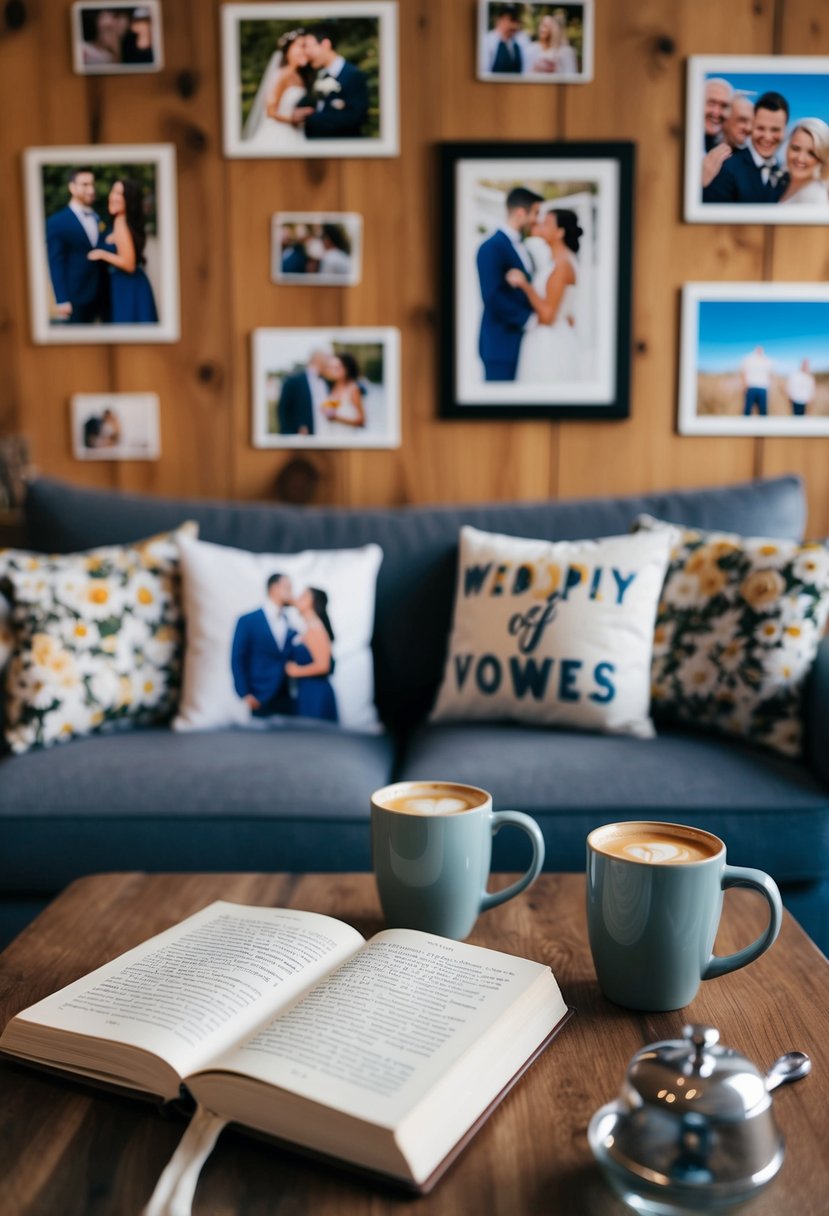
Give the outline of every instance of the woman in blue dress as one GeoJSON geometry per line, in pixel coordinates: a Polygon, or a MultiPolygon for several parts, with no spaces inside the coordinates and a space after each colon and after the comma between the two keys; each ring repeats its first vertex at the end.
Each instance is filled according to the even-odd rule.
{"type": "Polygon", "coordinates": [[[88,255],[89,260],[103,261],[109,265],[111,302],[111,324],[158,323],[158,315],[151,284],[144,269],[146,240],[143,191],[138,183],[130,179],[118,179],[113,184],[108,197],[108,210],[113,219],[113,227],[102,247],[92,250],[88,255]]]}
{"type": "Polygon", "coordinates": [[[336,698],[329,677],[334,667],[332,648],[334,634],[327,611],[328,597],[325,592],[316,588],[306,588],[294,599],[294,607],[302,616],[305,628],[293,645],[291,662],[286,663],[285,672],[288,677],[296,680],[297,698],[296,716],[338,721],[336,698]]]}

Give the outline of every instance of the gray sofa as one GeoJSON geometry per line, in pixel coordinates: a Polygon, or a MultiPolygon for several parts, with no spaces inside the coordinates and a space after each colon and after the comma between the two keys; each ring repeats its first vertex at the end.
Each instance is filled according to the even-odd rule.
{"type": "MultiPolygon", "coordinates": [[[[537,817],[545,834],[548,869],[581,870],[586,833],[601,822],[641,817],[688,822],[723,836],[733,862],[767,869],[780,882],[788,906],[825,950],[829,945],[829,650],[824,642],[807,694],[808,755],[799,763],[719,737],[672,729],[649,741],[501,724],[432,726],[425,720],[441,677],[451,616],[458,531],[462,523],[513,535],[568,539],[624,533],[640,511],[677,522],[753,535],[800,537],[806,520],[800,481],[789,477],[725,488],[584,501],[356,511],[158,499],[82,489],[44,479],[31,486],[26,512],[30,546],[39,551],[66,552],[143,537],[195,518],[203,539],[262,552],[351,547],[375,540],[385,551],[378,586],[374,648],[377,704],[387,730],[380,736],[363,736],[318,723],[265,732],[233,731],[180,735],[162,727],[92,738],[0,760],[0,939],[7,937],[63,886],[84,873],[117,870],[365,870],[369,868],[368,799],[371,791],[393,779],[436,777],[472,782],[492,790],[497,807],[515,807],[537,817]],[[325,764],[318,763],[323,730],[325,764]]],[[[497,869],[525,866],[521,834],[504,832],[496,841],[497,869]]]]}

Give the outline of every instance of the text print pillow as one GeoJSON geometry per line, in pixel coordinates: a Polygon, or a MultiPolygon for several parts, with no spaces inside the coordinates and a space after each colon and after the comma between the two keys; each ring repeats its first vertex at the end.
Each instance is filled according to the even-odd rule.
{"type": "Polygon", "coordinates": [[[508,719],[648,737],[655,733],[649,716],[651,656],[655,616],[669,555],[669,538],[653,532],[574,542],[560,542],[515,538],[464,527],[461,532],[455,611],[446,670],[432,719],[508,719]]]}

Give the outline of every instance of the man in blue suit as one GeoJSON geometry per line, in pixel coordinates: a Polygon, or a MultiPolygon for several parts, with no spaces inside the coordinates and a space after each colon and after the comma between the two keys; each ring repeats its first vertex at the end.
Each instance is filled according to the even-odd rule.
{"type": "Polygon", "coordinates": [[[734,151],[708,186],[703,189],[703,203],[777,203],[788,185],[788,177],[777,160],[777,153],[785,137],[789,113],[788,103],[780,93],[768,92],[759,97],[755,104],[751,138],[746,147],[734,151]]]}
{"type": "Polygon", "coordinates": [[[477,265],[483,302],[483,311],[479,341],[479,353],[483,362],[486,381],[514,381],[516,374],[521,342],[527,322],[534,314],[525,292],[508,284],[506,276],[508,270],[517,268],[532,278],[535,267],[522,239],[537,219],[541,196],[525,187],[516,187],[506,196],[507,221],[479,247],[477,265]]]}
{"type": "Polygon", "coordinates": [[[285,574],[275,573],[267,580],[267,598],[263,607],[240,617],[236,624],[231,653],[231,664],[235,689],[239,697],[243,699],[256,717],[295,713],[295,705],[285,673],[285,664],[290,658],[293,643],[298,634],[290,623],[286,610],[292,601],[291,581],[285,574]]]}
{"type": "Polygon", "coordinates": [[[305,370],[286,377],[282,385],[278,406],[279,434],[284,435],[299,434],[312,436],[315,432],[315,411],[328,396],[329,385],[323,374],[328,358],[327,352],[316,350],[311,355],[305,370]]]}
{"type": "Polygon", "coordinates": [[[96,192],[94,173],[89,167],[71,168],[67,180],[70,202],[46,220],[47,255],[57,314],[62,322],[85,324],[109,320],[108,295],[108,281],[103,262],[89,260],[88,253],[99,245],[101,234],[100,218],[94,207],[96,192]]]}
{"type": "Polygon", "coordinates": [[[368,81],[365,73],[347,62],[336,50],[336,36],[333,26],[319,25],[305,35],[305,47],[311,64],[318,72],[317,79],[292,116],[292,121],[297,125],[304,123],[305,136],[309,139],[361,138],[369,107],[368,81]]]}

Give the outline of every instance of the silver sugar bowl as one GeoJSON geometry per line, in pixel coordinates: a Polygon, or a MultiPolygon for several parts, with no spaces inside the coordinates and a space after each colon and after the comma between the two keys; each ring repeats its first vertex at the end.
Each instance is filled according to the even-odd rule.
{"type": "Polygon", "coordinates": [[[590,1121],[588,1136],[592,1151],[613,1188],[632,1209],[657,1216],[686,1216],[690,1213],[717,1212],[750,1199],[774,1178],[783,1163],[784,1142],[773,1116],[771,1092],[781,1084],[802,1078],[811,1070],[811,1060],[800,1051],[781,1056],[765,1075],[737,1052],[719,1044],[719,1032],[710,1026],[686,1025],[681,1039],[655,1043],[637,1052],[632,1059],[618,1099],[599,1109],[590,1121]]]}

